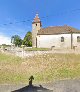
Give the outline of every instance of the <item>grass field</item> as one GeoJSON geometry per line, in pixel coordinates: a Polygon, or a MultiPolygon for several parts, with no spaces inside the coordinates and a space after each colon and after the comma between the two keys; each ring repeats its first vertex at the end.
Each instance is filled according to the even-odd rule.
{"type": "Polygon", "coordinates": [[[29,77],[32,75],[33,75],[35,80],[34,79],[34,83],[44,83],[57,80],[70,79],[80,78],[80,55],[70,54],[50,54],[40,55],[32,57],[29,57],[25,59],[19,58],[21,57],[17,57],[10,55],[8,55],[0,53],[0,84],[12,84],[17,83],[15,84],[26,83],[27,85],[29,77]]]}

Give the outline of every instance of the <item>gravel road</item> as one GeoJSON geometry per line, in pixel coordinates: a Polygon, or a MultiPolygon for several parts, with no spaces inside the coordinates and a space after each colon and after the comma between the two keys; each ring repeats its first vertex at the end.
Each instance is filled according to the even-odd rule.
{"type": "Polygon", "coordinates": [[[28,85],[0,85],[0,92],[80,92],[80,79],[75,79],[77,80],[66,80],[54,82],[46,84],[40,85],[28,86],[30,85],[26,86],[28,85]]]}

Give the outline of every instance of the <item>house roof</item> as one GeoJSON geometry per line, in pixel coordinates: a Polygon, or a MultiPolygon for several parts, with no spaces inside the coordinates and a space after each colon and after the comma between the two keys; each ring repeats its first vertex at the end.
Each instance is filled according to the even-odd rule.
{"type": "Polygon", "coordinates": [[[59,34],[63,34],[72,33],[70,32],[75,33],[80,33],[80,30],[77,29],[66,25],[62,26],[54,26],[40,29],[38,32],[38,35],[48,35],[59,34]]]}

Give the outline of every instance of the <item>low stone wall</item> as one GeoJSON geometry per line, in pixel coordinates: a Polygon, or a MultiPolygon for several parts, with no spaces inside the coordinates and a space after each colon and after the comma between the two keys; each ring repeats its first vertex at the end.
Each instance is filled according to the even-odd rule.
{"type": "Polygon", "coordinates": [[[80,49],[75,49],[77,50],[71,49],[56,49],[48,51],[23,51],[22,49],[18,50],[20,49],[15,50],[17,49],[13,50],[4,50],[6,51],[0,50],[2,53],[10,54],[11,56],[11,54],[17,56],[22,57],[23,58],[37,55],[41,55],[49,53],[53,53],[52,54],[56,53],[69,54],[71,53],[76,54],[80,54],[80,49]]]}

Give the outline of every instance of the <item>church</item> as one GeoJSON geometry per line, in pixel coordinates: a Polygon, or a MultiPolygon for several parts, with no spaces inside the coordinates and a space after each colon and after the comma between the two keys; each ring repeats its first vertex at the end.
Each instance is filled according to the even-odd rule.
{"type": "Polygon", "coordinates": [[[64,49],[62,48],[67,49],[72,49],[76,47],[76,48],[80,48],[80,30],[77,29],[70,26],[65,25],[63,26],[52,26],[44,28],[42,28],[42,24],[40,19],[37,13],[32,23],[32,47],[41,48],[49,48],[60,49],[64,49]]]}

